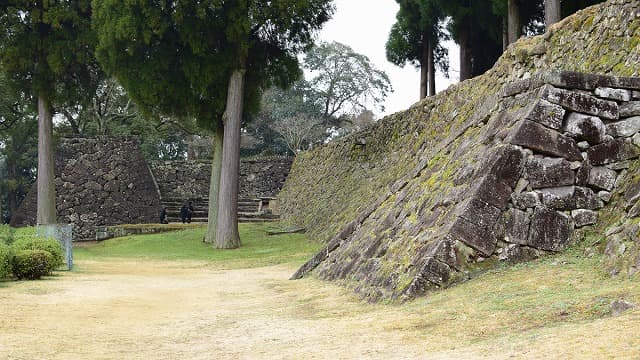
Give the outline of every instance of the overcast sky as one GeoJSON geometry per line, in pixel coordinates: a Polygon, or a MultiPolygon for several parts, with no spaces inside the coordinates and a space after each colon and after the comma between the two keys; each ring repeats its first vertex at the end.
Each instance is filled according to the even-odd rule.
{"type": "MultiPolygon", "coordinates": [[[[385,71],[390,78],[394,92],[387,97],[384,114],[377,113],[378,118],[405,109],[419,100],[419,71],[411,65],[407,65],[403,68],[394,65],[386,60],[385,47],[389,32],[395,21],[395,17],[399,7],[395,0],[334,0],[336,10],[333,19],[326,23],[320,34],[320,40],[327,41],[336,41],[350,46],[358,53],[366,55],[378,69],[385,71]]],[[[444,79],[440,74],[436,75],[437,92],[447,87],[454,78],[456,82],[459,74],[455,71],[450,71],[452,80],[444,79]]],[[[451,70],[458,70],[457,55],[453,54],[450,66],[451,70]]]]}

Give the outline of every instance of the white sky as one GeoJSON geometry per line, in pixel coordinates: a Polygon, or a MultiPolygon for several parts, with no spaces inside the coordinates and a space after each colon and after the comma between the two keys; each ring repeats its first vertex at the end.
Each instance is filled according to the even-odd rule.
{"type": "MultiPolygon", "coordinates": [[[[395,0],[334,0],[336,11],[332,19],[326,23],[318,38],[324,41],[336,41],[348,45],[358,53],[366,55],[377,68],[386,72],[391,81],[394,92],[388,95],[385,104],[385,110],[383,114],[375,113],[379,117],[406,109],[418,100],[419,94],[420,71],[408,64],[401,68],[387,61],[385,53],[385,45],[391,28],[395,21],[395,17],[399,7],[395,0]]],[[[436,90],[440,91],[458,79],[458,61],[457,50],[452,44],[449,48],[450,66],[450,79],[446,79],[440,74],[436,74],[436,90]]]]}

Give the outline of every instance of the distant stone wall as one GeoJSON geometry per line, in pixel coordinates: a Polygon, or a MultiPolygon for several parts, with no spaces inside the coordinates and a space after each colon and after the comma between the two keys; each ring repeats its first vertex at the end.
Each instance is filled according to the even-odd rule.
{"type": "MultiPolygon", "coordinates": [[[[158,222],[160,203],[160,196],[147,163],[142,154],[139,141],[134,137],[126,138],[101,137],[96,139],[78,138],[63,139],[57,148],[55,159],[57,219],[59,223],[73,223],[73,240],[95,240],[95,226],[146,223],[158,222]]],[[[35,184],[11,221],[13,226],[34,225],[36,221],[36,207],[37,191],[35,184]]]]}
{"type": "MultiPolygon", "coordinates": [[[[192,199],[208,199],[211,170],[211,161],[159,161],[151,163],[151,167],[159,187],[163,199],[187,200],[192,199]]],[[[293,159],[275,157],[269,158],[242,160],[240,166],[240,183],[239,198],[275,197],[280,191],[289,173],[293,159]]]]}

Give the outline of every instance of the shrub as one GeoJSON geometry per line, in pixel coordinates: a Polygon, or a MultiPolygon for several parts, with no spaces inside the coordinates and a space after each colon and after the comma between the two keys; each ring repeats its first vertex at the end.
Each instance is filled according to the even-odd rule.
{"type": "Polygon", "coordinates": [[[15,230],[8,225],[4,224],[0,224],[0,244],[4,243],[5,244],[9,245],[13,242],[15,234],[15,230]]]}
{"type": "Polygon", "coordinates": [[[0,243],[0,279],[7,278],[11,274],[12,268],[12,262],[13,252],[11,248],[7,245],[1,242],[0,243]]]}
{"type": "Polygon", "coordinates": [[[50,253],[52,257],[51,267],[48,272],[52,271],[60,266],[64,264],[64,254],[61,246],[58,241],[53,238],[25,237],[19,238],[11,245],[16,253],[22,250],[42,250],[50,253]]]}
{"type": "Polygon", "coordinates": [[[39,279],[43,276],[49,274],[54,267],[54,256],[46,250],[18,250],[13,258],[13,274],[19,279],[25,279],[34,280],[39,279]]]}

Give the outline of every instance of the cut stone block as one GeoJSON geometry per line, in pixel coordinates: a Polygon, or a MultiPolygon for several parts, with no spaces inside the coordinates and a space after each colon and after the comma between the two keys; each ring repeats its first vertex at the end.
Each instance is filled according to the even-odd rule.
{"type": "Polygon", "coordinates": [[[531,220],[528,242],[530,246],[538,249],[552,251],[559,251],[563,250],[569,245],[571,232],[573,227],[568,216],[559,212],[544,208],[537,208],[534,213],[531,220]]]}
{"type": "Polygon", "coordinates": [[[575,190],[575,186],[563,186],[565,187],[547,188],[538,190],[541,195],[543,204],[547,207],[551,209],[562,210],[570,210],[576,208],[574,194],[575,190]]]}
{"type": "Polygon", "coordinates": [[[534,121],[553,129],[561,129],[563,120],[566,111],[559,105],[555,104],[541,98],[540,100],[525,108],[525,113],[524,117],[525,119],[534,121]]]}
{"type": "Polygon", "coordinates": [[[470,197],[476,197],[502,210],[506,209],[510,199],[512,191],[511,187],[499,180],[493,175],[489,174],[479,180],[472,188],[470,192],[470,197]]]}
{"type": "Polygon", "coordinates": [[[612,101],[599,99],[593,96],[585,94],[562,89],[559,89],[549,85],[546,85],[541,88],[541,97],[551,102],[562,106],[573,111],[597,116],[603,118],[615,120],[619,118],[619,113],[618,104],[612,101]]]}
{"type": "Polygon", "coordinates": [[[575,180],[575,174],[571,169],[571,165],[567,160],[560,158],[544,158],[535,157],[528,159],[525,169],[525,173],[529,182],[531,187],[535,189],[540,188],[573,185],[575,180]]]}
{"type": "Polygon", "coordinates": [[[521,120],[514,128],[506,140],[508,142],[515,145],[520,145],[532,149],[541,153],[558,157],[562,157],[572,161],[582,161],[581,153],[574,140],[554,130],[546,128],[544,126],[529,120],[521,120]]]}
{"type": "Polygon", "coordinates": [[[586,141],[591,144],[597,144],[603,142],[607,133],[607,128],[600,118],[596,116],[582,114],[573,112],[568,115],[564,131],[579,141],[586,141]]]}
{"type": "Polygon", "coordinates": [[[485,256],[489,256],[494,252],[497,243],[497,239],[493,231],[470,222],[464,218],[458,217],[449,230],[449,235],[452,239],[460,241],[473,248],[485,256]]]}
{"type": "Polygon", "coordinates": [[[456,210],[456,213],[461,217],[472,223],[481,227],[489,229],[493,228],[497,220],[501,217],[502,213],[500,209],[484,201],[477,198],[472,198],[460,204],[456,210]]]}
{"type": "Polygon", "coordinates": [[[592,225],[596,223],[598,219],[598,212],[596,211],[584,209],[577,209],[571,211],[571,215],[573,219],[574,223],[577,228],[589,225],[592,225]]]}
{"type": "Polygon", "coordinates": [[[640,131],[640,116],[635,116],[623,120],[607,124],[606,127],[607,134],[608,134],[614,137],[628,137],[634,135],[640,131]]]}
{"type": "Polygon", "coordinates": [[[619,116],[622,118],[627,117],[636,116],[640,115],[640,101],[631,101],[619,105],[619,116]]]}
{"type": "Polygon", "coordinates": [[[604,203],[603,202],[594,191],[589,188],[581,187],[577,186],[574,190],[575,209],[581,208],[582,209],[591,209],[589,210],[598,209],[604,207],[604,203]]]}
{"type": "Polygon", "coordinates": [[[523,210],[529,208],[535,208],[541,204],[538,193],[532,191],[530,192],[525,192],[518,194],[512,194],[512,203],[514,207],[523,210]]]}
{"type": "Polygon", "coordinates": [[[500,261],[506,261],[510,263],[518,263],[532,260],[538,258],[540,255],[540,251],[531,247],[523,246],[516,244],[509,244],[502,249],[502,251],[498,257],[500,261]]]}
{"type": "Polygon", "coordinates": [[[505,236],[504,241],[511,243],[524,245],[528,244],[528,236],[530,221],[530,214],[524,211],[513,208],[504,213],[505,231],[505,236]]]}
{"type": "Polygon", "coordinates": [[[639,154],[639,148],[624,139],[615,139],[594,146],[587,150],[588,161],[593,165],[602,165],[627,160],[637,158],[639,154]]]}
{"type": "Polygon", "coordinates": [[[486,173],[494,175],[498,180],[507,184],[510,188],[514,188],[520,176],[525,163],[526,156],[521,150],[514,146],[503,146],[494,151],[489,160],[489,166],[486,173]]]}
{"type": "Polygon", "coordinates": [[[612,196],[612,193],[607,191],[599,191],[597,194],[600,199],[604,202],[606,203],[610,201],[612,196]]]}
{"type": "Polygon", "coordinates": [[[419,273],[421,277],[422,277],[430,282],[440,286],[445,285],[449,280],[451,270],[449,266],[433,258],[427,258],[424,263],[419,273]]]}
{"type": "Polygon", "coordinates": [[[631,91],[624,89],[615,88],[607,87],[599,87],[594,90],[595,95],[601,98],[618,101],[629,101],[631,98],[631,91]]]}
{"type": "Polygon", "coordinates": [[[569,71],[554,71],[543,74],[544,81],[549,84],[560,87],[574,89],[581,89],[591,91],[598,87],[609,87],[629,89],[640,89],[640,78],[628,77],[619,77],[615,76],[591,74],[569,71]]]}
{"type": "Polygon", "coordinates": [[[588,180],[587,181],[587,185],[594,187],[601,190],[611,191],[614,187],[617,176],[617,172],[608,168],[603,166],[597,167],[592,167],[589,172],[588,180]]]}

